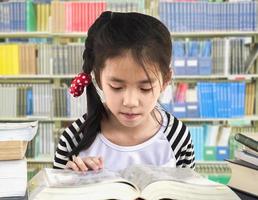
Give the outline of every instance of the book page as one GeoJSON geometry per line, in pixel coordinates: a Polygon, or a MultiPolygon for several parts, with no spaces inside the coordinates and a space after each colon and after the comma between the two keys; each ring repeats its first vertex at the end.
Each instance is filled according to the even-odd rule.
{"type": "Polygon", "coordinates": [[[22,141],[31,141],[36,134],[37,133],[38,125],[38,121],[33,121],[35,122],[30,122],[6,123],[0,123],[0,141],[21,140],[22,141]]]}
{"type": "Polygon", "coordinates": [[[46,168],[45,170],[45,174],[47,179],[47,185],[51,187],[75,187],[88,184],[93,184],[107,182],[111,182],[122,179],[119,173],[114,172],[103,169],[97,172],[91,171],[87,171],[86,173],[82,172],[78,172],[70,170],[62,170],[46,168]]]}
{"type": "Polygon", "coordinates": [[[220,184],[210,181],[209,180],[204,178],[200,175],[192,170],[193,169],[183,168],[179,168],[161,167],[146,165],[134,165],[125,169],[121,174],[125,179],[129,180],[134,183],[142,190],[148,185],[151,183],[159,181],[170,180],[196,185],[209,186],[220,185],[220,184]]]}
{"type": "Polygon", "coordinates": [[[24,196],[26,191],[27,181],[27,164],[26,159],[23,159],[19,160],[11,160],[1,161],[0,168],[0,188],[1,186],[0,192],[0,199],[2,199],[1,197],[16,196],[24,196]]]}

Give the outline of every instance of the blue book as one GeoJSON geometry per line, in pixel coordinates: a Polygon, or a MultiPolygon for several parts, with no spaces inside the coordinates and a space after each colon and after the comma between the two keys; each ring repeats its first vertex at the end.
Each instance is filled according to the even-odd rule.
{"type": "Polygon", "coordinates": [[[232,82],[228,82],[228,92],[229,104],[228,108],[229,106],[228,110],[229,108],[229,112],[228,115],[229,113],[229,118],[233,118],[234,116],[234,111],[233,106],[234,100],[233,95],[235,94],[234,91],[234,83],[232,82]]]}
{"type": "Polygon", "coordinates": [[[18,17],[19,19],[19,23],[18,27],[19,31],[26,31],[26,29],[25,29],[26,27],[24,29],[24,24],[26,23],[25,20],[26,12],[25,5],[25,1],[21,1],[20,3],[19,1],[19,13],[18,17]]]}
{"type": "Polygon", "coordinates": [[[238,96],[235,94],[238,94],[238,84],[236,83],[231,83],[231,89],[232,91],[230,92],[231,96],[231,100],[232,104],[231,105],[232,113],[232,117],[237,117],[238,115],[238,107],[237,109],[238,105],[238,96]]]}
{"type": "Polygon", "coordinates": [[[200,55],[202,57],[211,57],[212,48],[212,44],[211,40],[206,40],[201,42],[200,55]]]}
{"type": "Polygon", "coordinates": [[[229,118],[230,106],[229,91],[229,84],[227,82],[223,82],[221,83],[223,96],[222,99],[223,104],[222,107],[223,105],[222,110],[222,117],[225,118],[229,118]]]}
{"type": "Polygon", "coordinates": [[[244,8],[243,10],[244,4],[246,2],[239,2],[238,7],[238,11],[239,13],[238,17],[238,21],[239,25],[238,23],[239,30],[244,30],[245,23],[244,20],[244,8]]]}
{"type": "Polygon", "coordinates": [[[199,26],[200,26],[198,22],[198,14],[197,16],[198,11],[198,7],[199,3],[197,2],[193,3],[191,3],[192,9],[192,13],[193,23],[192,21],[193,25],[193,31],[197,31],[197,30],[199,31],[200,30],[199,26]]]}
{"type": "Polygon", "coordinates": [[[208,83],[207,84],[207,91],[208,89],[207,96],[207,101],[208,113],[208,117],[210,118],[214,118],[216,117],[215,114],[214,100],[214,96],[213,85],[215,83],[210,82],[208,83]]]}
{"type": "Polygon", "coordinates": [[[258,12],[256,8],[258,8],[257,4],[258,4],[255,0],[254,5],[252,8],[252,13],[253,27],[254,32],[257,28],[257,12],[258,12]]]}
{"type": "Polygon", "coordinates": [[[249,27],[251,31],[255,31],[255,20],[254,20],[256,17],[255,13],[256,7],[256,2],[254,1],[250,2],[249,3],[249,21],[250,19],[249,23],[249,27]]]}
{"type": "Polygon", "coordinates": [[[185,57],[186,50],[185,49],[185,45],[184,41],[174,41],[172,47],[172,51],[173,57],[185,57]]]}
{"type": "Polygon", "coordinates": [[[10,30],[12,33],[15,29],[15,2],[10,2],[9,6],[10,4],[10,30]]]}
{"type": "Polygon", "coordinates": [[[51,0],[33,0],[34,3],[43,3],[50,4],[51,2],[51,0]]]}
{"type": "Polygon", "coordinates": [[[239,116],[241,117],[245,115],[245,90],[246,86],[245,82],[239,82],[238,85],[239,83],[238,87],[239,85],[239,116]]]}
{"type": "Polygon", "coordinates": [[[200,113],[200,117],[203,118],[207,117],[207,110],[206,105],[207,107],[206,101],[206,97],[205,84],[201,82],[199,82],[197,83],[198,97],[199,105],[200,113]]]}
{"type": "Polygon", "coordinates": [[[3,13],[4,17],[4,25],[5,23],[4,28],[5,32],[7,32],[11,31],[11,22],[10,24],[11,18],[11,7],[9,2],[5,2],[3,3],[4,7],[4,15],[3,13]]]}
{"type": "Polygon", "coordinates": [[[188,126],[191,136],[195,151],[195,160],[202,160],[201,152],[202,148],[201,144],[200,146],[199,136],[198,138],[199,133],[198,130],[198,126],[188,126]]]}
{"type": "Polygon", "coordinates": [[[232,104],[231,99],[231,87],[230,83],[226,82],[228,83],[224,83],[224,88],[225,92],[224,90],[225,98],[225,117],[227,118],[231,117],[231,102],[232,104]]]}
{"type": "Polygon", "coordinates": [[[209,118],[210,116],[210,107],[212,107],[212,105],[208,103],[210,103],[210,98],[211,92],[209,88],[208,83],[200,82],[198,82],[197,85],[198,97],[200,113],[200,117],[203,118],[209,118]]]}
{"type": "Polygon", "coordinates": [[[165,10],[166,7],[165,6],[166,3],[164,2],[160,2],[159,4],[158,11],[160,20],[167,26],[167,24],[165,16],[166,15],[165,10]]]}
{"type": "Polygon", "coordinates": [[[33,115],[33,92],[32,88],[28,88],[26,91],[26,115],[33,115]]]}
{"type": "Polygon", "coordinates": [[[174,14],[175,18],[174,17],[175,23],[174,31],[173,29],[172,31],[176,32],[180,31],[180,13],[179,6],[178,2],[173,2],[175,3],[171,3],[174,4],[174,12],[175,10],[174,14]]]}
{"type": "Polygon", "coordinates": [[[198,73],[198,59],[200,51],[200,42],[196,41],[189,41],[187,44],[187,48],[186,52],[187,56],[186,59],[187,64],[186,65],[186,73],[190,75],[197,75],[198,73]]]}
{"type": "Polygon", "coordinates": [[[1,1],[0,6],[0,32],[3,32],[4,19],[2,18],[4,17],[3,14],[4,10],[3,9],[3,4],[1,1]]]}
{"type": "Polygon", "coordinates": [[[212,83],[212,84],[211,88],[212,86],[213,96],[213,104],[214,114],[214,118],[218,118],[219,114],[218,113],[218,90],[216,84],[217,83],[212,83]]]}
{"type": "Polygon", "coordinates": [[[233,2],[229,2],[228,5],[228,11],[227,9],[228,15],[228,21],[227,26],[228,24],[227,30],[230,31],[234,30],[234,25],[233,27],[234,21],[234,16],[235,18],[234,11],[234,4],[233,2]]]}
{"type": "Polygon", "coordinates": [[[217,98],[217,115],[218,113],[217,117],[219,118],[224,117],[223,112],[224,112],[223,110],[224,106],[223,97],[224,96],[223,93],[223,87],[222,83],[216,83],[215,88],[216,86],[216,94],[215,94],[217,98]]]}
{"type": "Polygon", "coordinates": [[[183,41],[174,41],[172,45],[172,51],[174,71],[176,75],[184,75],[186,74],[185,69],[186,65],[185,56],[185,42],[183,41]]]}
{"type": "Polygon", "coordinates": [[[176,12],[177,12],[176,9],[176,4],[174,3],[168,3],[169,5],[168,7],[171,12],[171,15],[168,15],[169,19],[170,17],[172,18],[171,23],[170,31],[171,30],[173,32],[177,31],[176,30],[177,25],[177,21],[176,21],[178,17],[176,12]]]}
{"type": "Polygon", "coordinates": [[[198,57],[200,50],[200,43],[197,41],[189,41],[187,44],[187,56],[190,57],[198,57]]]}

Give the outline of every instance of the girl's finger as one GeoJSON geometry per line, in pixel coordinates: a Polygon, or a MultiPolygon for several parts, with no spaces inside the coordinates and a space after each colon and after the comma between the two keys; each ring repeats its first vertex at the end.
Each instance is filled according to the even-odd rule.
{"type": "Polygon", "coordinates": [[[100,167],[99,168],[100,163],[99,165],[99,160],[93,159],[95,157],[88,157],[83,160],[87,167],[94,170],[95,171],[97,171],[100,167]]]}
{"type": "Polygon", "coordinates": [[[100,163],[100,167],[101,169],[104,168],[104,162],[102,157],[100,157],[98,158],[100,163]]]}
{"type": "Polygon", "coordinates": [[[79,169],[77,165],[72,161],[68,161],[66,165],[67,170],[68,169],[71,169],[75,171],[79,171],[79,169]]]}
{"type": "Polygon", "coordinates": [[[82,171],[87,171],[88,169],[88,168],[83,161],[79,156],[73,156],[72,159],[73,157],[73,162],[75,162],[75,163],[81,172],[82,171]]]}

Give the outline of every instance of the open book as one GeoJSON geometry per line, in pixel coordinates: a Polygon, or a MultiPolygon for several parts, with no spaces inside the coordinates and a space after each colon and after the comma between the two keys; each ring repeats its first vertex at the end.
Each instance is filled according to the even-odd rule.
{"type": "Polygon", "coordinates": [[[239,199],[238,197],[231,189],[224,185],[207,180],[192,170],[191,169],[181,168],[157,167],[146,165],[132,165],[119,173],[109,171],[104,169],[98,172],[90,171],[84,174],[81,172],[76,172],[69,170],[45,169],[42,171],[31,180],[30,185],[34,187],[33,191],[30,194],[30,199],[39,200],[51,199],[52,200],[72,200],[70,199],[83,200],[88,199],[93,200],[114,199],[127,200],[131,200],[139,198],[150,200],[165,199],[165,198],[174,199],[212,199],[216,200],[221,199],[239,199]]]}

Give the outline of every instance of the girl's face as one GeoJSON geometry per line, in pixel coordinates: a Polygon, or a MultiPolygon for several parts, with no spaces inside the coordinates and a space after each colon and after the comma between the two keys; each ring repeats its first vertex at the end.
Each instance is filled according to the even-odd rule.
{"type": "Polygon", "coordinates": [[[163,86],[164,86],[162,78],[161,73],[156,71],[155,67],[150,65],[146,67],[146,69],[150,79],[150,82],[144,70],[133,58],[130,53],[127,53],[122,56],[109,59],[106,60],[105,65],[103,69],[100,74],[100,80],[101,88],[104,94],[105,101],[108,108],[121,125],[128,127],[135,127],[142,124],[147,122],[146,120],[150,119],[151,113],[155,106],[162,90],[163,86]]]}

